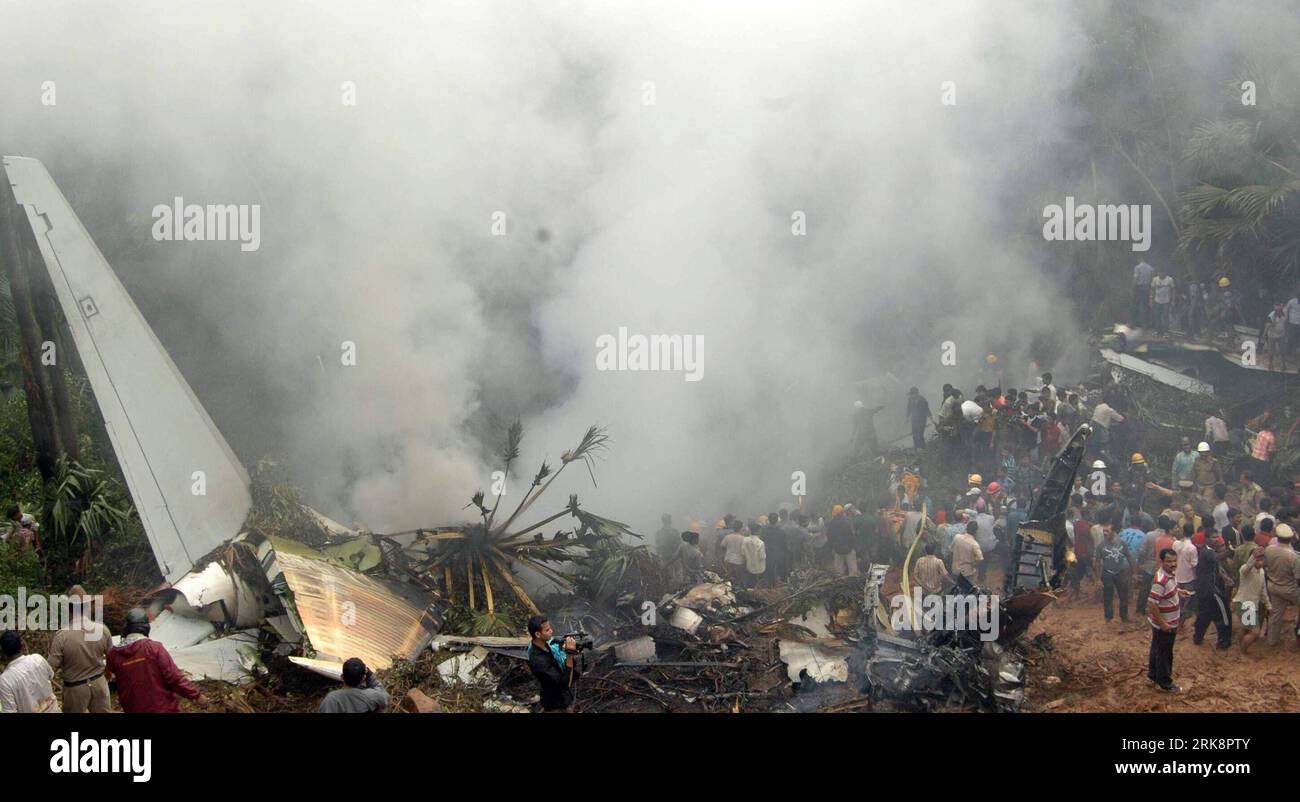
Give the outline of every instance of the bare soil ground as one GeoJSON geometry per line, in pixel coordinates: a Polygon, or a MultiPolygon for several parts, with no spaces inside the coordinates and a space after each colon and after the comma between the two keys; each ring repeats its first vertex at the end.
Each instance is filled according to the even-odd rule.
{"type": "Polygon", "coordinates": [[[1130,624],[1105,623],[1099,585],[1085,582],[1080,600],[1057,602],[1046,609],[1029,631],[1026,711],[1079,712],[1300,712],[1300,653],[1291,634],[1295,612],[1290,610],[1280,645],[1270,648],[1264,640],[1256,641],[1244,656],[1239,649],[1242,632],[1234,625],[1232,649],[1216,650],[1213,625],[1200,646],[1192,644],[1192,621],[1188,621],[1176,639],[1173,676],[1184,692],[1172,695],[1153,686],[1146,680],[1150,625],[1130,607],[1130,624]],[[1051,635],[1048,650],[1034,646],[1034,638],[1043,633],[1051,635]]]}

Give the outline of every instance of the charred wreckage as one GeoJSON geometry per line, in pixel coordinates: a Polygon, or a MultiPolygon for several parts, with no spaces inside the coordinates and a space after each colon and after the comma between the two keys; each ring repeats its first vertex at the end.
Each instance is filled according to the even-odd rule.
{"type": "MultiPolygon", "coordinates": [[[[871,565],[865,587],[861,661],[862,691],[877,700],[889,699],[912,709],[934,710],[964,704],[997,711],[1017,711],[1024,698],[1024,664],[1012,647],[1046,606],[1055,600],[1074,555],[1065,520],[1073,481],[1084,458],[1090,427],[1082,425],[1056,456],[1013,542],[1001,597],[961,580],[948,598],[964,600],[966,604],[950,605],[965,611],[982,603],[995,607],[989,612],[997,617],[996,636],[975,626],[927,630],[923,627],[910,626],[906,637],[888,631],[879,593],[888,566],[871,565]]],[[[909,617],[921,614],[910,610],[909,617]]]]}
{"type": "MultiPolygon", "coordinates": [[[[20,266],[34,276],[44,267],[64,315],[164,582],[149,597],[153,637],[166,645],[178,665],[193,677],[239,682],[261,671],[268,655],[278,654],[311,671],[338,679],[344,659],[358,656],[376,671],[441,650],[438,672],[446,682],[490,683],[496,709],[519,710],[532,692],[523,658],[529,640],[506,627],[502,605],[539,612],[519,573],[569,594],[560,606],[548,608],[558,628],[591,635],[590,663],[577,709],[742,710],[854,710],[886,704],[907,709],[1017,710],[1024,697],[1024,666],[1011,646],[1055,595],[1072,556],[1064,521],[1070,488],[1084,453],[1088,426],[1078,429],[1055,459],[1012,548],[1002,598],[966,584],[945,597],[984,605],[997,634],[980,627],[932,629],[916,625],[925,612],[906,607],[904,628],[882,606],[881,590],[890,567],[873,563],[864,580],[810,571],[795,578],[780,598],[736,588],[713,573],[676,593],[653,593],[654,581],[628,588],[626,578],[646,556],[623,545],[633,534],[625,524],[584,511],[573,495],[564,509],[527,526],[514,524],[571,462],[588,463],[607,438],[593,426],[554,471],[544,463],[516,509],[500,523],[480,492],[473,499],[481,522],[383,535],[348,528],[250,478],[43,166],[35,159],[3,157],[3,173],[27,228],[17,249],[20,266]],[[453,608],[472,619],[457,629],[490,633],[476,637],[439,634],[453,608]],[[607,559],[585,577],[587,594],[574,594],[578,579],[568,566],[592,566],[596,555],[607,559]],[[547,539],[541,528],[567,515],[575,523],[547,539]],[[259,522],[258,510],[281,512],[282,529],[259,522]],[[198,495],[190,488],[201,469],[207,490],[198,495]],[[622,559],[625,571],[607,570],[622,559]]],[[[522,429],[514,426],[502,454],[508,468],[517,455],[522,429]]]]}

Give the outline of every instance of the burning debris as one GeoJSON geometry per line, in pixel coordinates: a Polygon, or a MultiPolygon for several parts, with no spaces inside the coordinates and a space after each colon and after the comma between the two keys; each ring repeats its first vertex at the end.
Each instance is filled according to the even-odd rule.
{"type": "MultiPolygon", "coordinates": [[[[154,637],[166,646],[190,675],[241,683],[287,661],[336,680],[346,658],[357,657],[378,672],[398,671],[406,688],[457,687],[483,709],[516,709],[534,700],[523,618],[544,608],[574,639],[575,655],[557,657],[583,665],[576,710],[742,711],[846,710],[868,708],[1016,710],[1023,696],[1023,668],[1010,645],[1053,597],[1068,557],[1063,528],[1065,497],[1084,451],[1085,426],[1061,451],[1014,547],[1005,598],[993,611],[1000,635],[960,627],[918,628],[910,608],[906,628],[880,604],[888,569],[880,560],[862,577],[830,575],[805,565],[793,571],[782,557],[778,588],[743,588],[709,571],[697,570],[683,587],[668,587],[665,565],[638,544],[628,524],[583,510],[574,494],[558,512],[519,524],[570,464],[583,463],[594,483],[593,462],[610,442],[606,430],[592,425],[555,468],[543,461],[515,509],[499,518],[501,496],[488,508],[481,490],[470,499],[479,521],[386,534],[351,529],[309,508],[265,460],[249,478],[39,161],[6,158],[7,174],[35,232],[128,484],[166,584],[149,595],[154,637]],[[192,493],[195,460],[204,465],[205,494],[192,493]],[[543,587],[553,594],[541,603],[533,598],[543,587]]],[[[905,510],[897,506],[880,519],[892,532],[886,551],[907,567],[928,529],[928,509],[905,510]]],[[[876,459],[850,466],[865,483],[889,480],[901,497],[917,498],[921,480],[915,468],[897,474],[876,459]]],[[[762,543],[788,534],[766,515],[746,537],[745,561],[761,560],[762,543]]],[[[523,427],[511,425],[501,454],[507,476],[519,458],[523,427]]],[[[942,594],[948,600],[988,597],[967,583],[942,594]]],[[[808,549],[817,526],[788,555],[808,549]]],[[[899,575],[904,598],[909,595],[908,571],[899,575]]],[[[430,708],[416,696],[411,709],[430,708]]]]}

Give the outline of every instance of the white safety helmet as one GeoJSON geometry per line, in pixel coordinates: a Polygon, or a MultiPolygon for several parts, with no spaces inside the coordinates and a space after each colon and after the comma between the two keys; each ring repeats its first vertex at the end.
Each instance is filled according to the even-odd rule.
{"type": "Polygon", "coordinates": [[[1198,444],[1197,449],[1198,453],[1209,453],[1211,449],[1208,443],[1203,441],[1198,444]]]}

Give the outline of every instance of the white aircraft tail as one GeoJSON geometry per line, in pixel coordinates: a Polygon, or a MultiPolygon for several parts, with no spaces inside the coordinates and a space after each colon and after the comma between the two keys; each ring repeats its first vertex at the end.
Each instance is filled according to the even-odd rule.
{"type": "Polygon", "coordinates": [[[104,419],[106,428],[156,559],[167,581],[172,583],[188,572],[199,558],[239,534],[251,505],[249,477],[40,161],[31,158],[3,157],[3,168],[18,204],[24,209],[104,419]]]}

